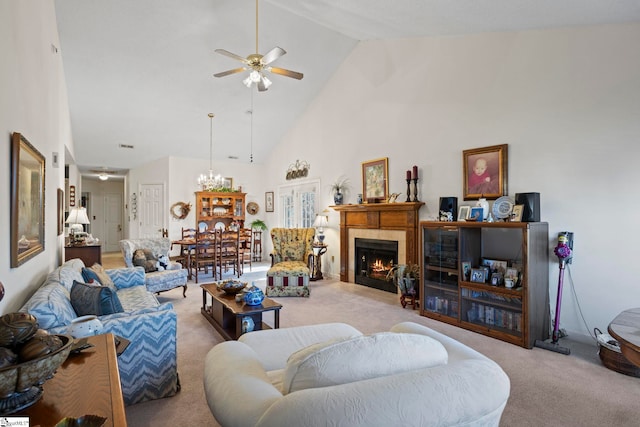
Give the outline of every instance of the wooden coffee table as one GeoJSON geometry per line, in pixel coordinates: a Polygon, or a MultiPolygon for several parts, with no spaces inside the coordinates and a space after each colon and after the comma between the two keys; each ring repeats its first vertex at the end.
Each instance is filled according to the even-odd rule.
{"type": "Polygon", "coordinates": [[[282,305],[266,297],[260,305],[253,306],[245,304],[244,302],[235,302],[235,295],[229,295],[217,289],[216,283],[201,284],[200,286],[203,290],[203,301],[201,313],[226,340],[234,340],[239,338],[242,333],[242,318],[246,316],[251,317],[255,325],[254,330],[271,329],[271,327],[262,321],[262,313],[269,311],[274,311],[274,329],[279,328],[279,312],[282,307],[282,305]]]}

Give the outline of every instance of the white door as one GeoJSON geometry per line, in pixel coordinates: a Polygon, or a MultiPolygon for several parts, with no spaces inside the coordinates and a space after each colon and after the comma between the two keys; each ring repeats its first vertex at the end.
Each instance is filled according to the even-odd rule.
{"type": "Polygon", "coordinates": [[[106,252],[116,252],[120,251],[119,242],[122,238],[123,211],[122,204],[122,193],[106,193],[104,198],[105,202],[105,241],[103,245],[103,250],[106,252]]]}
{"type": "Polygon", "coordinates": [[[140,187],[139,214],[140,222],[140,238],[151,237],[161,237],[165,231],[164,204],[164,184],[142,184],[140,187]]]}

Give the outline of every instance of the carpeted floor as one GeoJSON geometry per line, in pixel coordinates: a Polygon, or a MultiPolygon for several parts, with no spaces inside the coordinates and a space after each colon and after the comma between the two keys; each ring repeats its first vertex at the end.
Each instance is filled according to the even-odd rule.
{"type": "MultiPolygon", "coordinates": [[[[330,279],[312,283],[311,298],[276,298],[283,306],[280,315],[281,327],[286,327],[335,321],[348,323],[366,333],[388,330],[394,324],[403,321],[413,321],[435,329],[483,353],[501,365],[511,379],[511,395],[502,418],[501,426],[638,426],[640,414],[640,378],[626,376],[603,367],[598,357],[596,344],[572,341],[569,337],[562,340],[561,345],[571,348],[572,354],[568,356],[537,348],[528,350],[420,316],[418,311],[400,307],[397,295],[330,279]]],[[[126,408],[129,427],[186,425],[193,426],[218,426],[206,403],[202,382],[203,360],[207,352],[222,339],[200,313],[203,292],[194,282],[188,284],[187,298],[183,298],[180,290],[163,293],[158,299],[172,302],[178,314],[178,366],[182,387],[181,392],[174,397],[138,404],[126,408]]],[[[244,275],[242,280],[252,282],[263,288],[267,263],[252,266],[253,271],[244,275]]],[[[118,257],[107,254],[103,260],[105,267],[118,266],[118,257]]],[[[272,313],[266,313],[265,318],[266,323],[273,324],[272,313]]]]}

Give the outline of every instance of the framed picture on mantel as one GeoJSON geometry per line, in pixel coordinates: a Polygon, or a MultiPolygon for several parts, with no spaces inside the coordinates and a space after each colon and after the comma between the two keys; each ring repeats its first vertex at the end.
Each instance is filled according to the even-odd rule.
{"type": "Polygon", "coordinates": [[[382,158],[368,161],[362,163],[362,170],[363,190],[364,200],[368,203],[384,201],[388,200],[388,158],[382,158]]]}

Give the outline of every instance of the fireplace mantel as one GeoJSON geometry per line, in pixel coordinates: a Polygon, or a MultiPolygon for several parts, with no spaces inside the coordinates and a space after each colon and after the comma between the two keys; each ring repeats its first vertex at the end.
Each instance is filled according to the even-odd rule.
{"type": "Polygon", "coordinates": [[[350,252],[354,250],[350,242],[349,233],[350,229],[396,230],[404,233],[406,263],[418,263],[418,234],[419,218],[418,211],[425,204],[421,202],[405,202],[403,203],[382,203],[338,205],[330,207],[340,213],[340,280],[347,282],[354,281],[349,276],[349,268],[350,252]]]}

